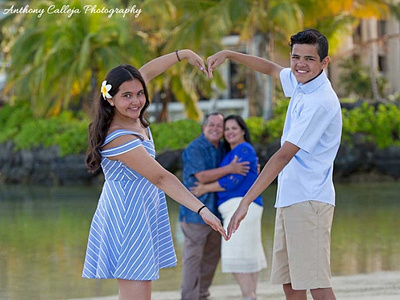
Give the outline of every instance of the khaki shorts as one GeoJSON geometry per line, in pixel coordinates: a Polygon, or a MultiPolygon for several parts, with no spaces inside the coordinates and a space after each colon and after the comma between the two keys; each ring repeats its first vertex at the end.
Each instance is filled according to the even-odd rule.
{"type": "Polygon", "coordinates": [[[329,204],[317,201],[306,201],[289,206],[277,209],[276,216],[275,232],[271,276],[271,282],[277,284],[284,284],[291,283],[293,289],[298,290],[304,290],[331,287],[330,254],[331,228],[334,210],[334,206],[329,204]]]}

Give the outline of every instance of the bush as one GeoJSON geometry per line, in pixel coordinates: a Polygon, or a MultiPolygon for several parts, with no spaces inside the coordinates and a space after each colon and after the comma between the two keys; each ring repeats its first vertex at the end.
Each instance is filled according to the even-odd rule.
{"type": "Polygon", "coordinates": [[[390,146],[400,146],[400,109],[398,106],[390,104],[389,105],[379,104],[376,109],[367,103],[363,103],[361,106],[350,110],[342,109],[343,119],[343,126],[342,141],[352,144],[354,135],[358,133],[362,133],[366,142],[371,142],[376,144],[381,150],[390,146]]]}
{"type": "Polygon", "coordinates": [[[251,117],[245,120],[246,124],[249,129],[252,142],[255,143],[264,139],[267,129],[267,124],[265,120],[264,121],[262,117],[251,117]]]}
{"type": "Polygon", "coordinates": [[[0,126],[4,129],[0,133],[0,142],[4,142],[11,139],[15,145],[15,150],[24,149],[29,149],[40,146],[47,147],[55,145],[59,145],[60,155],[63,156],[70,154],[85,153],[87,145],[87,131],[89,120],[82,114],[75,115],[70,112],[64,112],[59,115],[48,118],[35,118],[32,114],[28,103],[21,103],[14,106],[6,105],[0,111],[0,126]]]}
{"type": "MultiPolygon", "coordinates": [[[[87,131],[89,120],[86,115],[64,112],[58,116],[47,118],[37,118],[32,115],[29,104],[18,103],[14,106],[6,105],[0,109],[0,143],[11,139],[14,143],[16,149],[29,149],[40,146],[47,147],[58,145],[60,150],[60,155],[85,153],[87,146],[87,131]]],[[[361,133],[366,142],[372,142],[382,149],[394,145],[400,145],[400,108],[392,104],[374,106],[364,103],[360,106],[350,110],[342,109],[343,117],[343,127],[342,142],[353,143],[354,135],[361,133]]],[[[180,120],[170,123],[155,123],[150,125],[151,127],[157,153],[184,148],[201,133],[201,125],[192,120],[180,120]]],[[[273,119],[265,121],[260,117],[251,117],[246,120],[254,144],[272,142],[280,138],[283,130],[284,121],[289,100],[279,100],[276,104],[273,119]]]]}
{"type": "Polygon", "coordinates": [[[158,153],[167,150],[174,150],[184,148],[193,140],[198,137],[201,133],[201,126],[196,121],[190,120],[179,120],[174,122],[168,123],[155,123],[150,125],[155,143],[155,147],[158,153]]]}
{"type": "Polygon", "coordinates": [[[267,121],[267,130],[270,143],[280,138],[282,134],[287,109],[289,104],[289,101],[286,97],[285,99],[281,99],[276,102],[275,110],[274,111],[274,115],[272,119],[267,121]]]}

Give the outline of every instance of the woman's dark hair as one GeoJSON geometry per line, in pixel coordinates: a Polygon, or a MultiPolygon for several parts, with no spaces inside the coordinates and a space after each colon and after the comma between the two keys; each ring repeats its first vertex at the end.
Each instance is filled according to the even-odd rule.
{"type": "Polygon", "coordinates": [[[328,57],[328,50],[329,46],[326,37],[317,30],[315,29],[306,29],[306,30],[299,32],[295,35],[291,36],[289,45],[290,45],[292,51],[294,45],[297,44],[302,44],[317,45],[317,50],[321,62],[327,55],[328,57]]]}
{"type": "MultiPolygon", "coordinates": [[[[86,158],[86,165],[90,172],[94,173],[100,168],[101,158],[99,151],[104,142],[114,115],[114,107],[100,95],[98,99],[93,101],[92,110],[92,122],[89,126],[89,133],[88,146],[86,158]]],[[[110,91],[108,92],[112,97],[116,95],[122,83],[136,79],[140,81],[143,87],[146,101],[140,113],[139,118],[142,125],[147,128],[149,125],[146,114],[146,110],[150,103],[148,93],[145,82],[139,71],[131,65],[120,65],[111,70],[107,75],[105,79],[112,87],[110,91]]]]}
{"type": "MultiPolygon", "coordinates": [[[[237,115],[228,115],[224,120],[224,124],[229,120],[236,120],[236,121],[240,127],[244,132],[245,133],[244,136],[245,141],[251,144],[252,144],[250,133],[248,128],[245,122],[241,116],[237,115]]],[[[231,150],[230,147],[229,143],[224,139],[224,146],[227,148],[225,149],[231,150]]]]}

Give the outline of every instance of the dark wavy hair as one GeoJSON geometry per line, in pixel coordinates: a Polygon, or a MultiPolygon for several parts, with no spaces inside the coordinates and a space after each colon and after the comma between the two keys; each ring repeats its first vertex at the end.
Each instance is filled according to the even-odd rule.
{"type": "MultiPolygon", "coordinates": [[[[252,144],[250,133],[248,128],[245,122],[241,116],[237,115],[229,115],[224,119],[224,123],[229,120],[236,120],[236,121],[240,127],[244,132],[245,133],[244,136],[245,141],[251,144],[252,144]]],[[[224,138],[224,146],[227,150],[231,150],[230,145],[224,138]]]]}
{"type": "MultiPolygon", "coordinates": [[[[92,121],[89,126],[88,147],[86,157],[86,165],[89,171],[93,173],[97,171],[100,167],[101,160],[101,156],[99,152],[100,147],[102,146],[108,133],[112,119],[113,119],[115,107],[111,106],[101,95],[98,99],[93,101],[92,108],[92,121]]],[[[146,110],[150,103],[148,93],[144,79],[138,70],[134,67],[130,65],[121,65],[112,69],[107,75],[105,79],[112,87],[109,93],[112,97],[116,95],[121,85],[125,82],[136,79],[140,81],[143,87],[146,101],[140,113],[139,118],[142,125],[147,128],[149,124],[146,113],[146,110]]]]}
{"type": "Polygon", "coordinates": [[[328,41],[325,36],[315,29],[306,29],[306,30],[298,32],[298,33],[292,36],[291,36],[289,45],[292,51],[294,45],[297,44],[302,44],[317,45],[317,50],[321,62],[327,55],[328,57],[328,50],[329,48],[328,41]]]}

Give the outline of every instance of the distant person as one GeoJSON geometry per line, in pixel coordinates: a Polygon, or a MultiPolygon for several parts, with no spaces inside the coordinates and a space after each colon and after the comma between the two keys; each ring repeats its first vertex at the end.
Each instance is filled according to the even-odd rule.
{"type": "MultiPolygon", "coordinates": [[[[243,197],[255,181],[258,175],[258,160],[257,155],[251,143],[250,133],[244,120],[239,115],[231,115],[225,118],[224,127],[224,136],[230,150],[223,160],[220,166],[224,168],[233,158],[237,157],[239,161],[248,161],[250,164],[250,169],[248,173],[244,175],[240,174],[228,174],[220,178],[216,181],[206,184],[199,183],[191,189],[195,195],[200,196],[206,193],[217,192],[218,201],[217,199],[218,208],[223,220],[224,228],[227,228],[230,220],[243,197]]],[[[259,272],[267,267],[266,259],[263,248],[261,234],[261,223],[263,208],[262,196],[258,196],[249,206],[247,217],[229,241],[222,241],[221,257],[222,273],[232,273],[240,287],[243,298],[249,300],[256,299],[256,292],[259,272]]]]}
{"type": "MultiPolygon", "coordinates": [[[[187,208],[181,205],[179,212],[179,218],[184,238],[182,265],[181,299],[186,300],[190,300],[207,299],[210,295],[209,291],[220,256],[221,237],[218,233],[211,230],[209,226],[205,224],[204,220],[187,208]]],[[[245,174],[249,171],[248,162],[237,162],[237,158],[233,158],[230,164],[218,169],[218,167],[226,152],[222,142],[224,121],[224,116],[220,113],[216,112],[206,116],[203,123],[201,135],[189,144],[182,154],[183,164],[183,183],[189,189],[195,186],[196,181],[205,183],[214,181],[221,177],[231,173],[245,174]]],[[[206,193],[198,199],[208,207],[210,211],[219,216],[217,208],[216,196],[215,193],[206,193]]]]}
{"type": "Polygon", "coordinates": [[[176,258],[172,240],[165,196],[162,189],[172,198],[192,211],[215,230],[226,238],[225,232],[219,219],[200,201],[189,192],[174,175],[162,168],[155,159],[154,143],[145,114],[149,101],[146,83],[182,59],[187,59],[189,63],[204,71],[204,64],[201,58],[190,50],[182,50],[156,58],[143,66],[139,70],[129,65],[121,65],[111,70],[106,77],[101,88],[102,95],[94,104],[94,119],[90,126],[88,151],[86,163],[90,171],[94,172],[101,167],[105,177],[103,188],[90,230],[85,261],[82,276],[86,278],[116,278],[119,286],[119,299],[151,300],[151,281],[159,279],[159,269],[176,266],[176,258]]]}
{"type": "Polygon", "coordinates": [[[290,40],[291,51],[290,56],[290,68],[285,68],[263,58],[226,50],[221,51],[208,58],[209,77],[212,77],[212,71],[228,58],[255,70],[280,80],[285,95],[291,98],[287,113],[281,141],[281,147],[266,164],[255,183],[242,200],[228,227],[228,236],[235,232],[246,215],[250,205],[271,183],[279,173],[277,197],[275,207],[277,207],[271,280],[273,283],[282,284],[287,299],[307,299],[306,290],[311,290],[312,298],[328,300],[336,299],[332,288],[330,266],[330,252],[331,230],[335,201],[335,192],[332,178],[334,161],[340,144],[342,124],[340,103],[324,71],[329,65],[328,44],[327,38],[315,29],[307,29],[292,36],[290,40]]]}

